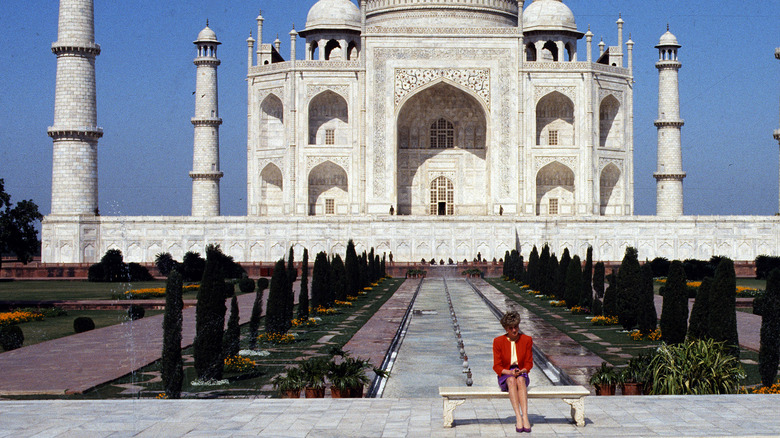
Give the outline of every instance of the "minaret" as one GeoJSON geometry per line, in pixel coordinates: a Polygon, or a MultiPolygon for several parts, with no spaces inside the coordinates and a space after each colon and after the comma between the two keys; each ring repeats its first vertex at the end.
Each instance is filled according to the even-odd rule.
{"type": "Polygon", "coordinates": [[[680,47],[675,36],[667,29],[656,48],[659,48],[659,60],[656,64],[659,74],[659,115],[655,125],[658,130],[658,168],[654,176],[657,181],[657,208],[656,215],[661,216],[678,216],[683,215],[683,180],[686,175],[682,170],[681,129],[684,123],[680,116],[678,72],[681,67],[677,54],[680,47]]]}
{"type": "Polygon", "coordinates": [[[195,114],[191,121],[194,126],[194,140],[193,171],[189,173],[193,181],[192,204],[192,216],[220,216],[220,197],[219,182],[224,174],[220,171],[219,156],[219,127],[222,123],[218,111],[218,95],[217,68],[220,64],[217,54],[217,46],[221,44],[217,39],[216,34],[209,28],[207,23],[207,27],[200,32],[196,41],[198,52],[194,62],[197,67],[195,114]]]}
{"type": "MultiPolygon", "coordinates": [[[[780,129],[778,129],[774,131],[774,137],[780,144],[780,129]]],[[[776,48],[775,51],[775,58],[779,60],[780,60],[780,48],[776,48]]],[[[778,210],[780,213],[780,199],[779,202],[779,210],[778,210]]]]}
{"type": "Polygon", "coordinates": [[[100,46],[95,43],[94,30],[94,9],[92,0],[60,0],[58,40],[52,44],[51,50],[57,57],[57,67],[54,118],[53,126],[49,127],[48,134],[53,140],[52,192],[51,215],[98,215],[98,181],[97,152],[98,140],[103,134],[102,129],[97,126],[95,61],[100,52],[100,46]]]}

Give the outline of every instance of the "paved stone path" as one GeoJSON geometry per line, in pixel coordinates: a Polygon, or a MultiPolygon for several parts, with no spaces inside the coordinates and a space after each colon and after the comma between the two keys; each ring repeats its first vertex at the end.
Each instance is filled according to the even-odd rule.
{"type": "MultiPolygon", "coordinates": [[[[184,437],[309,437],[313,438],[348,437],[516,437],[511,406],[506,400],[470,400],[455,411],[455,428],[442,428],[442,402],[437,398],[373,399],[276,399],[260,400],[236,399],[167,401],[163,400],[51,401],[7,401],[0,404],[0,437],[184,437]]],[[[680,396],[588,397],[586,403],[586,427],[579,428],[568,422],[569,406],[559,400],[531,400],[529,408],[533,432],[530,436],[551,437],[677,437],[684,436],[775,437],[780,435],[780,396],[728,396],[680,396]]]]}

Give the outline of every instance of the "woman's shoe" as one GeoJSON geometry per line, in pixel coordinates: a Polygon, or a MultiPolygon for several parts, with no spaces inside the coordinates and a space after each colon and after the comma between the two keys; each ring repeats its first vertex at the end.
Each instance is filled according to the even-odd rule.
{"type": "Polygon", "coordinates": [[[520,430],[521,434],[523,432],[531,433],[531,427],[527,428],[521,428],[520,430]]]}
{"type": "Polygon", "coordinates": [[[517,428],[516,426],[516,432],[521,433],[525,432],[525,428],[517,428]]]}

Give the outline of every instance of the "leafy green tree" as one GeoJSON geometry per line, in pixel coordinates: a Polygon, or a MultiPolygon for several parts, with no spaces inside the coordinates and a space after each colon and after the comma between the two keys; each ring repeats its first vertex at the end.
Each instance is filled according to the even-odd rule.
{"type": "Polygon", "coordinates": [[[618,272],[617,282],[616,305],[617,315],[620,323],[625,330],[631,330],[637,325],[637,305],[639,293],[638,293],[641,286],[641,270],[637,256],[638,254],[636,249],[632,247],[628,247],[618,272]]]}
{"type": "Polygon", "coordinates": [[[698,289],[691,313],[688,330],[688,340],[702,339],[706,339],[710,338],[709,331],[709,302],[714,280],[712,277],[705,277],[698,289]]]}
{"type": "Polygon", "coordinates": [[[122,252],[117,249],[108,249],[101,259],[100,263],[102,267],[104,276],[103,281],[108,282],[125,282],[130,281],[128,267],[124,262],[122,252]]]}
{"type": "Polygon", "coordinates": [[[604,294],[605,274],[605,267],[603,262],[598,262],[594,265],[593,280],[593,287],[595,296],[592,311],[593,315],[599,316],[604,314],[604,308],[603,301],[605,293],[604,294]]]}
{"type": "Polygon", "coordinates": [[[250,349],[254,350],[257,346],[257,340],[262,313],[263,293],[269,284],[268,280],[264,278],[260,278],[257,282],[257,290],[254,301],[251,315],[249,325],[250,349]]]}
{"type": "Polygon", "coordinates": [[[298,320],[308,320],[309,316],[309,299],[308,264],[308,250],[304,247],[301,272],[301,281],[298,305],[298,320]]]}
{"type": "Polygon", "coordinates": [[[200,281],[203,276],[206,264],[206,260],[198,252],[189,251],[183,256],[182,268],[183,280],[189,282],[200,281]]]}
{"type": "MultiPolygon", "coordinates": [[[[655,307],[654,296],[653,273],[650,263],[644,263],[641,269],[641,285],[639,293],[638,314],[638,322],[639,330],[643,335],[647,335],[656,330],[658,322],[657,312],[655,307]]],[[[686,303],[686,313],[687,311],[687,301],[686,303]]]]}
{"type": "Polygon", "coordinates": [[[36,204],[31,200],[22,200],[13,207],[10,194],[6,193],[4,187],[4,180],[0,178],[0,268],[2,268],[2,254],[14,254],[19,262],[26,264],[30,262],[35,254],[40,252],[41,244],[36,226],[43,218],[36,204]]]}
{"type": "Polygon", "coordinates": [[[617,280],[618,274],[616,270],[612,269],[611,273],[606,277],[608,284],[606,291],[604,293],[603,312],[605,316],[617,316],[618,312],[617,305],[617,280]]]}
{"type": "Polygon", "coordinates": [[[330,291],[329,302],[332,307],[334,300],[346,301],[348,293],[348,274],[345,265],[338,253],[333,259],[331,263],[330,280],[330,291]]]}
{"type": "Polygon", "coordinates": [[[228,319],[227,328],[224,333],[223,346],[223,358],[232,357],[237,356],[240,349],[240,335],[239,314],[239,310],[236,296],[234,295],[231,300],[231,308],[230,315],[228,319]]]}
{"type": "Polygon", "coordinates": [[[580,297],[582,289],[582,279],[581,264],[579,256],[575,255],[572,260],[568,264],[566,273],[565,284],[564,297],[567,307],[571,308],[579,304],[580,297]]]}
{"type": "Polygon", "coordinates": [[[759,364],[759,371],[761,376],[762,384],[768,387],[774,383],[778,372],[778,365],[780,362],[780,269],[776,268],[769,273],[766,284],[766,292],[761,304],[760,313],[762,320],[760,335],[759,364]]]}
{"type": "Polygon", "coordinates": [[[162,275],[167,277],[171,271],[177,268],[178,263],[172,256],[168,251],[164,253],[157,253],[155,260],[155,265],[160,273],[162,275]]]}
{"type": "Polygon", "coordinates": [[[227,286],[225,282],[223,254],[218,246],[210,245],[206,248],[206,265],[197,297],[196,314],[196,333],[193,345],[195,367],[199,380],[221,380],[224,365],[222,353],[222,346],[226,308],[225,303],[227,286]]]}
{"type": "Polygon", "coordinates": [[[315,309],[319,307],[328,307],[328,300],[330,285],[329,275],[330,271],[330,266],[325,252],[321,252],[316,255],[313,268],[312,277],[311,307],[315,309]]]}
{"type": "Polygon", "coordinates": [[[714,282],[709,301],[709,307],[710,311],[708,329],[711,337],[716,341],[725,343],[729,353],[739,359],[739,345],[736,316],[736,278],[733,261],[725,257],[716,268],[714,282]]]}
{"type": "Polygon", "coordinates": [[[539,290],[539,253],[535,245],[529,256],[528,273],[527,284],[534,290],[539,290]]]}
{"type": "MultiPolygon", "coordinates": [[[[343,296],[350,295],[356,296],[360,288],[360,268],[353,240],[351,238],[348,242],[345,259],[343,261],[346,271],[346,290],[343,296]]],[[[338,291],[337,295],[341,296],[338,291]]]]}
{"type": "Polygon", "coordinates": [[[586,253],[586,261],[582,273],[582,293],[580,299],[580,306],[592,310],[593,304],[593,288],[592,284],[593,264],[592,256],[593,252],[592,247],[589,246],[586,253]]]}
{"type": "Polygon", "coordinates": [[[285,260],[281,259],[275,265],[270,284],[269,294],[266,306],[265,331],[270,334],[282,334],[286,333],[287,322],[285,322],[286,308],[287,272],[284,261],[285,260]]]}
{"type": "Polygon", "coordinates": [[[565,300],[566,277],[568,272],[568,266],[572,259],[571,258],[568,248],[565,248],[562,254],[558,267],[558,272],[556,284],[553,293],[557,300],[565,300]]]}
{"type": "Polygon", "coordinates": [[[663,303],[660,324],[662,340],[668,344],[677,344],[682,343],[685,339],[687,331],[688,309],[688,298],[684,266],[680,261],[673,261],[670,266],[666,284],[662,289],[663,303]]]}

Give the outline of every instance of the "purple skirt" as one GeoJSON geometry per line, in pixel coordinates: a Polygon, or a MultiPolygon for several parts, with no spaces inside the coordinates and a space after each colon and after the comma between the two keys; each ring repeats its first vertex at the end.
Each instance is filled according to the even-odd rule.
{"type": "MultiPolygon", "coordinates": [[[[508,386],[507,381],[509,377],[514,377],[510,375],[499,375],[498,378],[498,384],[502,392],[508,392],[508,386]]],[[[528,387],[530,383],[530,379],[527,373],[522,373],[518,376],[525,378],[526,387],[528,387]]],[[[516,365],[511,365],[510,370],[520,368],[516,365]]]]}

